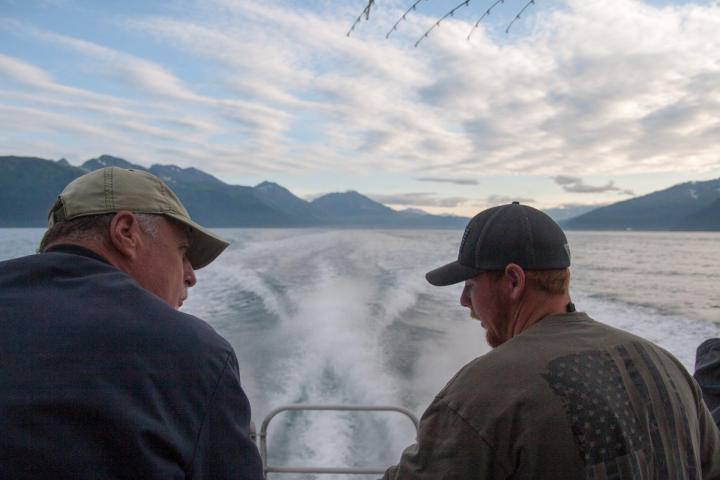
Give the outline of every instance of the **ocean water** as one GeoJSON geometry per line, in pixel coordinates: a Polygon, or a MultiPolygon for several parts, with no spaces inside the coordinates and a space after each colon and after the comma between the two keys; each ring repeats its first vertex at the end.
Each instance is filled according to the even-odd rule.
{"type": "MultiPolygon", "coordinates": [[[[206,320],[233,344],[238,357],[243,385],[251,401],[254,422],[259,429],[268,412],[282,405],[297,403],[393,405],[408,408],[419,417],[435,395],[462,365],[488,351],[482,327],[458,304],[462,286],[433,287],[424,280],[425,271],[455,259],[462,231],[424,230],[219,229],[219,233],[233,243],[220,259],[197,273],[198,281],[183,309],[206,320]]],[[[576,306],[596,319],[646,337],[672,352],[692,372],[696,346],[707,338],[720,336],[720,233],[646,232],[567,232],[573,256],[571,295],[576,306]]],[[[280,414],[269,423],[268,440],[270,465],[385,467],[396,462],[403,448],[413,442],[414,430],[410,422],[398,413],[293,412],[280,414]]],[[[0,229],[0,260],[32,253],[43,232],[39,229],[0,229]]],[[[313,478],[309,475],[270,474],[268,478],[313,478]]],[[[316,478],[376,478],[360,476],[320,475],[316,478]]]]}

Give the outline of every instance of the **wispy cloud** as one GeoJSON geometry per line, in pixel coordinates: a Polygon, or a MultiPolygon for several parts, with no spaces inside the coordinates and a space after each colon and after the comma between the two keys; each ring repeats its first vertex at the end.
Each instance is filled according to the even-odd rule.
{"type": "Polygon", "coordinates": [[[532,198],[522,197],[517,197],[501,195],[491,195],[486,198],[486,203],[492,205],[501,204],[505,204],[510,203],[516,201],[525,204],[530,204],[536,202],[532,198]]]}
{"type": "Polygon", "coordinates": [[[444,183],[448,183],[458,185],[478,185],[478,181],[473,179],[452,178],[434,177],[422,177],[417,179],[417,181],[426,182],[444,183]]]}
{"type": "Polygon", "coordinates": [[[91,42],[39,29],[29,25],[16,22],[13,26],[16,29],[21,28],[29,34],[59,47],[70,49],[87,57],[95,59],[100,71],[108,75],[150,94],[189,100],[197,99],[197,96],[184,86],[181,81],[160,65],[156,63],[91,42]]]}
{"type": "Polygon", "coordinates": [[[368,197],[380,203],[391,205],[438,207],[455,207],[468,201],[468,198],[462,197],[440,197],[435,193],[419,192],[417,193],[395,194],[369,194],[368,197]]]}
{"type": "MultiPolygon", "coordinates": [[[[53,77],[49,72],[16,58],[0,54],[0,72],[4,78],[20,87],[34,92],[49,93],[54,94],[55,98],[69,98],[85,100],[100,108],[106,108],[113,105],[127,105],[131,102],[119,98],[61,84],[55,81],[53,77]]],[[[23,92],[12,92],[17,95],[23,92]]],[[[7,95],[7,91],[2,93],[7,95]]]]}
{"type": "Polygon", "coordinates": [[[625,195],[634,195],[634,191],[627,189],[623,189],[616,187],[613,181],[608,181],[607,185],[595,186],[585,184],[581,178],[577,177],[560,175],[552,178],[557,184],[562,186],[564,191],[574,193],[594,193],[615,191],[625,195]]]}
{"type": "Polygon", "coordinates": [[[52,81],[52,76],[45,71],[41,69],[15,58],[0,54],[0,71],[6,79],[19,83],[40,86],[49,85],[52,81]]]}
{"type": "Polygon", "coordinates": [[[64,115],[31,108],[0,105],[0,126],[7,131],[14,129],[23,128],[29,131],[34,130],[42,130],[49,134],[60,129],[83,138],[87,137],[102,138],[111,143],[121,140],[122,135],[114,130],[101,127],[75,119],[71,116],[64,115]]]}

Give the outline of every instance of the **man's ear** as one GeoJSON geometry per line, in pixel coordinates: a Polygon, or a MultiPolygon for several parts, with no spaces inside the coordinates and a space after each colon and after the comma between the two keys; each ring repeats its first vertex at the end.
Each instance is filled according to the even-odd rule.
{"type": "Polygon", "coordinates": [[[137,256],[138,245],[141,240],[140,236],[141,230],[137,220],[133,213],[126,211],[120,211],[116,213],[111,222],[109,232],[109,238],[112,245],[120,254],[130,260],[134,260],[137,256]]]}
{"type": "Polygon", "coordinates": [[[505,276],[510,293],[510,295],[513,300],[517,300],[521,299],[524,293],[526,285],[526,275],[524,270],[518,265],[510,262],[505,269],[505,276]]]}

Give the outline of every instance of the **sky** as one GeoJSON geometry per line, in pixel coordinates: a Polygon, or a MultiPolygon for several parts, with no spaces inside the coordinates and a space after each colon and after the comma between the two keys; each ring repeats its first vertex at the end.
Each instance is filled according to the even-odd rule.
{"type": "Polygon", "coordinates": [[[516,200],[543,209],[610,204],[690,181],[720,178],[720,3],[716,0],[677,1],[665,0],[469,0],[421,0],[403,17],[415,0],[375,0],[367,17],[359,18],[368,0],[180,0],[174,1],[0,0],[0,154],[68,160],[73,166],[107,153],[147,167],[156,163],[198,168],[230,184],[253,186],[267,179],[308,200],[326,193],[354,190],[396,209],[417,208],[431,213],[470,216],[487,207],[516,200]]]}

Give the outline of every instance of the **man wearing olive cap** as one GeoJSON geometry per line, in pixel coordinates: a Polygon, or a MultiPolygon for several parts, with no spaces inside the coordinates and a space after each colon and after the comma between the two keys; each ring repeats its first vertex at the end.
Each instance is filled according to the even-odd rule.
{"type": "Polygon", "coordinates": [[[231,346],[204,321],[178,311],[196,279],[193,271],[211,263],[229,244],[191,220],[181,202],[165,184],[148,172],[109,167],[80,176],[65,188],[49,211],[49,225],[37,254],[0,263],[0,426],[0,478],[49,478],[66,479],[99,478],[262,478],[262,463],[249,431],[250,405],[240,385],[237,359],[231,346]]]}
{"type": "Polygon", "coordinates": [[[515,203],[487,209],[470,220],[461,242],[458,260],[427,273],[429,283],[440,286],[465,282],[460,301],[485,328],[488,342],[494,349],[464,366],[436,397],[421,418],[417,443],[404,451],[399,464],[388,469],[383,479],[662,479],[720,479],[720,435],[692,377],[671,354],[644,339],[594,321],[584,313],[576,312],[568,294],[570,254],[566,238],[559,226],[543,212],[515,203]]]}

